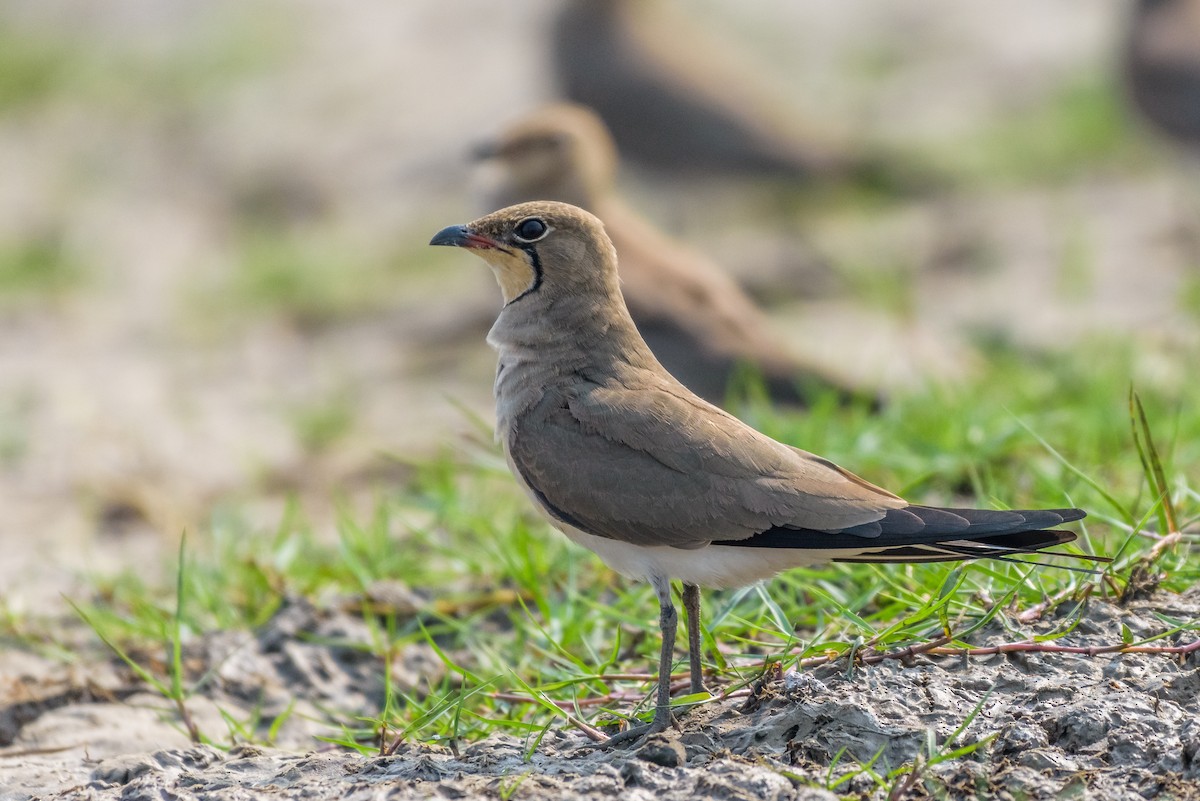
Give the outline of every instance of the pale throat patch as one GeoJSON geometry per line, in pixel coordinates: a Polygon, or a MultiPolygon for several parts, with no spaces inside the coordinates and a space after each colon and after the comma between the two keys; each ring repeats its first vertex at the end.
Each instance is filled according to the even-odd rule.
{"type": "Polygon", "coordinates": [[[505,305],[530,289],[536,278],[535,271],[523,253],[506,253],[499,251],[484,251],[482,255],[491,268],[500,286],[505,305]]]}

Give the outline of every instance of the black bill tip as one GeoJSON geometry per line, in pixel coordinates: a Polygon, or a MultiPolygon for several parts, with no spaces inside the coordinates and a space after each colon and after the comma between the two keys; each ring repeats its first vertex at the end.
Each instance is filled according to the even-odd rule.
{"type": "Polygon", "coordinates": [[[487,250],[492,249],[504,251],[508,251],[501,242],[484,235],[471,231],[467,225],[453,225],[445,228],[438,232],[430,241],[430,245],[451,246],[461,247],[476,250],[487,250]]]}
{"type": "Polygon", "coordinates": [[[433,236],[429,244],[432,246],[451,246],[462,247],[468,245],[470,233],[464,225],[452,225],[441,230],[433,236]]]}

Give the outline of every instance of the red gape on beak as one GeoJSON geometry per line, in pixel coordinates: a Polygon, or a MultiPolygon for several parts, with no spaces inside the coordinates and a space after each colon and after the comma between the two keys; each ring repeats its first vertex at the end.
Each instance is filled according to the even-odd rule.
{"type": "Polygon", "coordinates": [[[441,230],[432,238],[429,244],[436,246],[454,246],[472,249],[504,249],[500,243],[488,237],[472,232],[464,225],[452,225],[441,230]]]}

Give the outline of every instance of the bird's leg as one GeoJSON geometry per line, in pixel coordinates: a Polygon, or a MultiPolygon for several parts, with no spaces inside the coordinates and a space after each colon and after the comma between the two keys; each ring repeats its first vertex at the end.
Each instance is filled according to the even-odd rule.
{"type": "Polygon", "coordinates": [[[671,694],[670,689],[678,615],[672,600],[669,578],[655,576],[651,580],[660,604],[660,625],[662,640],[659,663],[657,698],[654,717],[649,723],[632,727],[609,738],[605,745],[611,746],[635,741],[644,736],[665,730],[674,723],[670,707],[671,694]]]}
{"type": "Polygon", "coordinates": [[[703,672],[701,656],[700,607],[700,588],[696,585],[684,582],[683,587],[683,603],[687,618],[691,684],[690,693],[695,694],[707,692],[703,682],[703,672]]]}
{"type": "Polygon", "coordinates": [[[670,707],[671,690],[671,675],[674,659],[674,649],[678,620],[678,615],[672,599],[669,579],[655,578],[653,582],[660,605],[660,627],[662,638],[659,665],[657,700],[654,717],[651,724],[652,731],[662,731],[673,723],[670,707]]]}

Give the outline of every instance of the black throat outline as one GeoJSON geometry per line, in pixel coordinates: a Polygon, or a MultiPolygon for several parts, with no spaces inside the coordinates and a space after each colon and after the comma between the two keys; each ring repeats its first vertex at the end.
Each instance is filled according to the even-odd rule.
{"type": "Polygon", "coordinates": [[[530,286],[524,291],[505,304],[505,307],[510,306],[525,297],[539,290],[543,281],[543,271],[539,255],[533,244],[519,248],[529,256],[534,275],[534,279],[530,286]]]}

